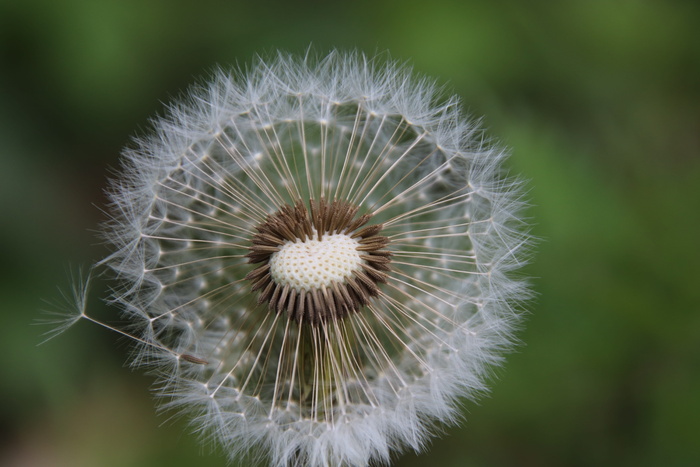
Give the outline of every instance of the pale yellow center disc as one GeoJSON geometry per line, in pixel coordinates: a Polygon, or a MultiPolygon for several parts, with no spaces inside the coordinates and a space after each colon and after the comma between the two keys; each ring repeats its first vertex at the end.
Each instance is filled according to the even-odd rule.
{"type": "Polygon", "coordinates": [[[287,241],[278,251],[272,254],[269,261],[271,277],[277,284],[283,286],[287,285],[299,291],[304,290],[319,289],[330,286],[332,282],[342,283],[356,271],[360,270],[363,262],[357,249],[359,242],[345,234],[324,234],[319,242],[317,237],[303,241],[299,240],[293,242],[287,241]]]}

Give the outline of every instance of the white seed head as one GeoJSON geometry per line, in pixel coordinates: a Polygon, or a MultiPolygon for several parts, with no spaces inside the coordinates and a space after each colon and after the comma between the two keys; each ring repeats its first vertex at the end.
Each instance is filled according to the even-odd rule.
{"type": "Polygon", "coordinates": [[[517,183],[505,179],[500,168],[507,151],[485,145],[482,133],[462,114],[456,98],[443,99],[428,80],[414,77],[410,69],[360,55],[335,53],[319,60],[281,55],[254,63],[247,72],[219,73],[156,123],[155,134],[125,152],[124,174],[112,188],[113,218],[105,230],[114,252],[102,262],[115,271],[112,302],[119,305],[138,346],[133,364],[148,366],[159,378],[158,390],[166,406],[192,415],[198,431],[221,445],[232,460],[251,452],[263,453],[273,466],[361,466],[390,460],[393,451],[422,449],[435,426],[456,421],[460,397],[472,398],[485,390],[484,380],[491,365],[500,361],[520,314],[518,305],[529,296],[526,285],[510,273],[522,266],[529,239],[520,215],[522,200],[517,183]]]}
{"type": "Polygon", "coordinates": [[[343,283],[355,273],[361,269],[362,260],[357,249],[360,245],[358,241],[345,234],[323,234],[319,241],[316,236],[304,240],[286,241],[278,252],[272,254],[270,260],[270,272],[273,280],[280,285],[293,287],[296,291],[329,288],[333,282],[343,283]]]}

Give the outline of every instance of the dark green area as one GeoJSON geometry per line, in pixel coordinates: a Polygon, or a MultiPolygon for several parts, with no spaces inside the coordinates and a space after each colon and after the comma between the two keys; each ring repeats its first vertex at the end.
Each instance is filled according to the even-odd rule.
{"type": "Polygon", "coordinates": [[[43,328],[30,325],[44,306],[40,298],[58,297],[56,286],[68,286],[69,265],[88,265],[105,253],[91,232],[105,218],[103,188],[130,136],[148,129],[148,118],[215,65],[245,64],[257,53],[267,54],[277,49],[303,53],[311,42],[320,53],[332,47],[385,52],[448,85],[475,115],[482,115],[491,135],[513,148],[511,167],[528,179],[534,233],[542,239],[534,262],[526,270],[538,294],[520,338],[524,342],[494,377],[492,394],[478,404],[465,403],[466,423],[433,442],[426,454],[400,456],[395,465],[494,466],[700,466],[700,256],[698,249],[700,221],[700,8],[693,1],[474,1],[230,2],[39,0],[14,2],[0,1],[0,239],[2,315],[0,330],[0,464],[10,466],[223,466],[224,458],[200,448],[183,423],[156,416],[147,389],[151,379],[122,367],[129,347],[110,333],[84,324],[38,348],[43,328]]]}

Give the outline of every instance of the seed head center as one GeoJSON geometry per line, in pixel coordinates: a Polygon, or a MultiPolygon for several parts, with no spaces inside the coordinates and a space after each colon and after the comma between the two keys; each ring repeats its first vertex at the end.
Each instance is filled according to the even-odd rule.
{"type": "Polygon", "coordinates": [[[310,199],[308,208],[300,199],[293,205],[284,205],[276,212],[267,216],[266,220],[255,227],[258,233],[253,235],[247,256],[249,263],[258,265],[245,276],[250,282],[252,292],[258,292],[258,304],[267,302],[269,310],[279,313],[286,313],[290,320],[316,325],[345,317],[358,312],[380,294],[379,284],[386,283],[390,272],[391,252],[386,249],[390,238],[381,235],[382,224],[366,225],[372,217],[370,213],[358,215],[359,207],[344,201],[327,202],[323,198],[317,201],[310,199]]]}
{"type": "Polygon", "coordinates": [[[302,290],[310,291],[314,289],[321,290],[325,287],[331,287],[333,282],[344,283],[355,272],[360,271],[364,262],[357,249],[360,245],[359,241],[345,234],[324,234],[319,241],[317,236],[304,240],[299,239],[294,242],[288,241],[283,244],[278,252],[272,254],[269,261],[271,278],[280,286],[290,286],[298,292],[302,290]]]}

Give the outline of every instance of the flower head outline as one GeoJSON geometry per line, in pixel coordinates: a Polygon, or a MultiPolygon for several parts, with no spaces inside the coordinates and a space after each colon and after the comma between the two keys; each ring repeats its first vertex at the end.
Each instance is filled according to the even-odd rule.
{"type": "Polygon", "coordinates": [[[133,364],[148,366],[160,377],[157,393],[167,398],[164,407],[188,412],[203,436],[222,444],[232,460],[250,451],[264,452],[272,465],[366,465],[371,459],[388,462],[393,451],[408,447],[420,451],[436,424],[456,421],[459,397],[474,397],[485,390],[484,378],[511,343],[511,332],[519,320],[518,304],[528,296],[527,287],[511,273],[522,265],[529,239],[520,215],[522,204],[518,184],[504,176],[501,167],[507,152],[487,144],[478,126],[461,114],[458,98],[442,101],[435,85],[396,63],[382,63],[359,54],[332,53],[320,60],[282,55],[268,61],[261,59],[245,72],[220,72],[155,122],[155,133],[125,152],[123,177],[113,182],[111,193],[113,216],[104,232],[115,251],[102,262],[114,270],[117,287],[112,298],[128,319],[138,347],[133,364]]]}

